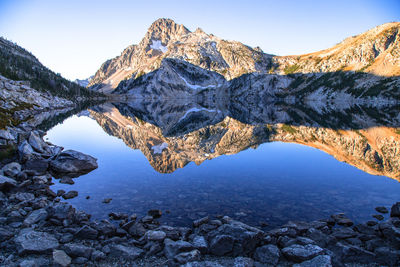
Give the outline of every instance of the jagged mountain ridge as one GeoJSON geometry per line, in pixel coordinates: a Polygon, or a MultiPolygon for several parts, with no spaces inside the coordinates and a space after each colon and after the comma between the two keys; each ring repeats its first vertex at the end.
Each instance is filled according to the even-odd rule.
{"type": "Polygon", "coordinates": [[[190,32],[186,27],[180,25],[169,19],[159,19],[151,25],[142,41],[137,45],[132,45],[125,49],[120,56],[105,62],[96,73],[94,78],[89,85],[95,89],[110,92],[118,85],[120,81],[126,78],[137,78],[144,74],[155,70],[160,67],[161,61],[165,58],[173,58],[185,61],[197,66],[222,74],[228,80],[239,76],[245,73],[258,72],[267,73],[266,67],[271,63],[272,55],[265,54],[259,49],[254,49],[239,42],[223,40],[211,34],[207,34],[199,28],[194,32],[190,32]]]}
{"type": "Polygon", "coordinates": [[[275,74],[287,74],[299,72],[304,73],[346,71],[358,71],[367,72],[381,76],[391,76],[400,75],[400,53],[399,49],[400,39],[399,35],[400,23],[388,23],[379,26],[355,37],[351,37],[329,49],[314,53],[296,56],[275,56],[264,53],[261,49],[247,46],[235,41],[227,41],[198,29],[194,32],[190,32],[187,28],[169,19],[159,19],[151,25],[142,41],[137,45],[132,45],[125,49],[120,56],[105,62],[97,72],[89,85],[93,89],[108,92],[112,92],[122,80],[134,80],[161,67],[164,59],[171,58],[187,62],[206,70],[216,72],[224,76],[228,81],[248,73],[275,74]]]}
{"type": "Polygon", "coordinates": [[[382,76],[400,76],[400,22],[393,22],[380,25],[361,34],[347,38],[343,41],[332,47],[325,50],[303,55],[291,56],[274,57],[274,66],[277,66],[277,70],[284,73],[291,73],[300,72],[304,73],[317,72],[348,71],[362,71],[382,76]]]}
{"type": "Polygon", "coordinates": [[[181,60],[167,58],[162,60],[161,65],[158,69],[143,75],[135,79],[122,80],[113,93],[140,98],[165,98],[179,99],[192,98],[213,99],[217,98],[234,99],[244,98],[252,102],[251,98],[274,99],[290,98],[296,102],[318,101],[322,103],[339,102],[346,106],[352,105],[356,102],[368,102],[375,105],[390,102],[398,102],[400,98],[400,77],[387,77],[377,76],[369,73],[353,72],[309,73],[299,73],[287,75],[250,73],[228,81],[221,75],[181,60]]]}

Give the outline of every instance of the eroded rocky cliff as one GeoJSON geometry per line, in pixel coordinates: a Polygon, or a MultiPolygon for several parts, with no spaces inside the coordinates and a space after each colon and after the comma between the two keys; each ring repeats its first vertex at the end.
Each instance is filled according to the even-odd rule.
{"type": "Polygon", "coordinates": [[[272,55],[265,54],[258,48],[254,49],[239,42],[223,40],[211,34],[207,34],[199,28],[193,32],[169,19],[159,19],[151,25],[142,41],[137,45],[131,45],[124,50],[121,55],[105,62],[96,73],[95,76],[89,85],[95,89],[110,92],[118,86],[119,82],[125,79],[135,79],[160,67],[161,61],[165,58],[172,58],[182,60],[205,69],[216,72],[224,76],[227,80],[243,75],[241,74],[256,72],[266,73],[272,62],[272,55]]]}
{"type": "MultiPolygon", "coordinates": [[[[264,87],[271,87],[271,79],[276,83],[281,84],[280,88],[288,90],[294,94],[297,87],[304,84],[304,80],[308,80],[307,86],[325,74],[340,75],[350,75],[348,87],[354,86],[377,87],[373,91],[388,91],[385,86],[393,80],[384,80],[388,76],[398,76],[400,72],[400,39],[399,35],[400,23],[389,23],[381,25],[357,36],[351,37],[329,49],[310,54],[294,56],[275,56],[264,53],[260,48],[252,48],[239,42],[223,40],[211,34],[207,34],[199,28],[192,33],[185,27],[169,19],[159,19],[152,24],[142,41],[137,45],[132,45],[125,49],[120,56],[105,62],[97,72],[89,85],[94,90],[98,90],[109,93],[114,91],[121,94],[127,93],[131,90],[136,91],[136,96],[144,85],[153,87],[155,79],[159,85],[161,80],[173,85],[182,86],[189,89],[205,87],[211,87],[213,83],[205,85],[202,77],[207,76],[214,77],[219,74],[226,80],[224,90],[229,90],[230,86],[235,86],[230,81],[236,78],[240,79],[247,74],[254,74],[252,78],[257,80],[264,87]],[[189,82],[171,73],[169,67],[165,67],[173,62],[177,65],[184,65],[189,69],[193,79],[189,82]],[[286,76],[293,73],[302,73],[299,79],[286,76]],[[359,77],[363,72],[369,74],[359,81],[359,77]],[[349,82],[355,78],[356,82],[349,82]],[[199,73],[200,79],[195,76],[199,73]],[[271,76],[267,74],[276,74],[271,76]]],[[[153,92],[156,96],[159,88],[153,88],[153,92]]],[[[357,95],[364,97],[362,92],[357,95]]]]}

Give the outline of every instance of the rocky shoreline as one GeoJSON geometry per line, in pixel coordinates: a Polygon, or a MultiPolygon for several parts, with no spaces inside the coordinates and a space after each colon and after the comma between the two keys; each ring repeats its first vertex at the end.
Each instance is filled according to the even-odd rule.
{"type": "Polygon", "coordinates": [[[73,178],[97,168],[97,159],[76,151],[69,150],[44,142],[42,138],[44,133],[39,131],[27,132],[16,137],[11,132],[2,130],[0,137],[1,141],[18,143],[18,155],[14,161],[3,166],[0,172],[0,266],[178,266],[315,266],[398,266],[400,262],[400,201],[393,205],[390,211],[385,207],[377,207],[376,211],[380,213],[390,213],[390,218],[386,221],[382,215],[374,215],[375,220],[356,225],[343,214],[336,214],[328,218],[310,222],[289,222],[281,227],[267,232],[224,216],[213,218],[205,217],[194,221],[192,227],[174,227],[160,224],[157,219],[163,214],[158,210],[150,210],[147,216],[141,217],[120,213],[111,213],[109,220],[94,221],[89,214],[78,210],[62,200],[74,197],[79,193],[75,191],[64,192],[60,190],[54,193],[50,188],[54,176],[69,184],[73,178]]]}

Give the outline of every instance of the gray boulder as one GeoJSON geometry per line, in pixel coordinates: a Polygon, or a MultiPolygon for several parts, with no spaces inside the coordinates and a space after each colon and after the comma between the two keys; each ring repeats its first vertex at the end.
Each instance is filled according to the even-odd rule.
{"type": "Polygon", "coordinates": [[[36,253],[40,253],[38,254],[50,252],[55,249],[59,246],[57,239],[53,235],[43,232],[37,232],[29,228],[27,228],[20,231],[20,232],[14,240],[19,254],[36,253]]]}
{"type": "MultiPolygon", "coordinates": [[[[40,266],[40,262],[36,259],[25,259],[21,261],[18,266],[20,267],[38,267],[40,266]]],[[[18,265],[10,265],[12,266],[16,266],[18,265]]]]}
{"type": "MultiPolygon", "coordinates": [[[[210,242],[210,248],[212,243],[217,244],[215,238],[216,236],[221,235],[226,235],[231,237],[234,241],[234,248],[229,255],[236,256],[248,256],[253,253],[256,247],[260,244],[264,237],[265,233],[257,228],[252,227],[240,222],[236,221],[230,219],[228,224],[225,224],[212,231],[208,233],[208,239],[210,242]]],[[[229,240],[225,237],[226,241],[229,240]]],[[[217,242],[221,242],[221,240],[217,242]]]]}
{"type": "Polygon", "coordinates": [[[147,239],[149,241],[159,241],[159,242],[163,241],[166,237],[166,233],[162,231],[158,231],[150,230],[145,233],[146,240],[147,239]]]}
{"type": "Polygon", "coordinates": [[[399,250],[395,250],[388,247],[380,247],[375,250],[376,257],[376,261],[381,264],[389,266],[395,266],[400,264],[400,252],[399,250]]]}
{"type": "Polygon", "coordinates": [[[134,260],[140,257],[144,254],[144,250],[141,249],[134,246],[127,246],[121,245],[117,244],[119,245],[111,245],[110,248],[110,256],[115,257],[127,259],[132,260],[134,260]]]}
{"type": "Polygon", "coordinates": [[[270,244],[257,248],[254,254],[254,258],[255,260],[265,264],[276,265],[278,264],[280,256],[280,251],[278,247],[274,245],[270,244]]]}
{"type": "Polygon", "coordinates": [[[0,190],[4,190],[8,188],[17,186],[17,182],[14,179],[0,175],[0,190]]]}
{"type": "Polygon", "coordinates": [[[253,267],[254,265],[254,260],[250,258],[246,257],[236,257],[233,264],[234,267],[253,267]]]}
{"type": "Polygon", "coordinates": [[[219,263],[215,261],[204,261],[198,262],[200,261],[195,261],[193,262],[189,262],[183,265],[180,266],[183,267],[226,267],[226,265],[222,265],[219,263]]]}
{"type": "Polygon", "coordinates": [[[21,166],[20,164],[16,162],[13,162],[6,165],[2,168],[3,174],[9,177],[16,177],[21,171],[21,166]]]}
{"type": "MultiPolygon", "coordinates": [[[[111,223],[107,220],[103,220],[97,224],[96,225],[96,230],[98,230],[100,234],[100,235],[111,236],[115,234],[117,228],[116,227],[116,226],[111,223]]],[[[90,218],[82,216],[85,220],[88,220],[90,218]]],[[[85,215],[87,214],[82,214],[85,215]]]]}
{"type": "Polygon", "coordinates": [[[210,252],[215,255],[220,256],[226,255],[231,252],[232,252],[235,240],[232,236],[228,235],[218,235],[212,239],[210,243],[210,252]]]}
{"type": "Polygon", "coordinates": [[[66,253],[70,256],[75,258],[78,257],[83,257],[87,259],[88,259],[91,257],[93,250],[93,248],[84,245],[72,243],[69,243],[64,245],[64,249],[66,253]]]}
{"type": "Polygon", "coordinates": [[[89,239],[94,240],[96,239],[98,235],[98,231],[95,229],[87,225],[85,225],[79,229],[75,234],[76,237],[83,239],[89,239]]]}
{"type": "Polygon", "coordinates": [[[55,263],[60,265],[64,267],[69,266],[71,263],[71,259],[64,251],[60,250],[54,250],[53,253],[53,259],[55,263]]]}
{"type": "Polygon", "coordinates": [[[254,261],[252,258],[242,257],[236,257],[234,263],[233,261],[233,266],[236,267],[253,267],[255,266],[254,261]]]}
{"type": "Polygon", "coordinates": [[[98,166],[97,159],[91,156],[87,155],[83,153],[72,150],[67,150],[60,153],[54,160],[50,161],[50,167],[52,171],[58,174],[73,174],[78,175],[87,173],[97,168],[98,166]]]}
{"type": "Polygon", "coordinates": [[[349,228],[345,227],[347,228],[337,228],[333,230],[332,236],[338,239],[343,239],[352,238],[357,236],[357,231],[356,233],[353,229],[349,228]]]}
{"type": "Polygon", "coordinates": [[[202,236],[195,236],[193,239],[192,243],[194,247],[198,250],[203,254],[207,254],[208,250],[208,244],[204,237],[202,236]]]}
{"type": "Polygon", "coordinates": [[[0,228],[0,242],[6,241],[7,240],[14,236],[14,233],[11,231],[5,228],[0,228]]]}
{"type": "Polygon", "coordinates": [[[368,251],[361,248],[357,246],[351,245],[346,245],[340,242],[338,242],[331,250],[345,263],[354,263],[352,262],[362,263],[369,264],[367,263],[375,262],[376,256],[374,253],[368,251]]]}
{"type": "Polygon", "coordinates": [[[390,217],[400,217],[400,202],[398,202],[394,204],[391,208],[390,217]]]}
{"type": "Polygon", "coordinates": [[[43,221],[47,218],[48,214],[46,210],[44,208],[40,208],[42,209],[35,210],[24,220],[23,224],[28,227],[41,221],[43,221]]]}
{"type": "Polygon", "coordinates": [[[139,222],[138,222],[133,223],[129,228],[128,230],[129,234],[130,234],[135,237],[141,237],[146,233],[146,229],[145,229],[143,224],[139,222]]]}
{"type": "Polygon", "coordinates": [[[93,252],[91,258],[91,260],[96,261],[98,261],[106,259],[106,257],[105,253],[104,253],[100,251],[96,250],[94,251],[93,252]]]}
{"type": "Polygon", "coordinates": [[[193,227],[198,227],[203,224],[208,223],[209,219],[209,217],[207,216],[202,218],[201,218],[197,220],[193,221],[193,227]]]}
{"type": "Polygon", "coordinates": [[[301,245],[295,244],[288,247],[282,249],[282,254],[288,259],[295,262],[300,262],[311,259],[317,256],[322,254],[324,250],[320,247],[315,245],[311,245],[311,244],[303,246],[301,245]]]}
{"type": "Polygon", "coordinates": [[[14,236],[14,233],[13,232],[9,230],[4,228],[0,228],[0,242],[6,241],[7,240],[14,236]]]}
{"type": "Polygon", "coordinates": [[[78,196],[78,192],[74,190],[72,190],[62,195],[63,198],[66,199],[70,199],[74,198],[78,196]]]}
{"type": "Polygon", "coordinates": [[[28,141],[28,142],[34,150],[41,154],[45,153],[49,153],[51,152],[47,143],[46,144],[36,131],[32,131],[29,136],[28,141]]]}
{"type": "Polygon", "coordinates": [[[31,193],[27,193],[19,192],[15,194],[14,193],[13,198],[14,198],[21,202],[27,201],[31,201],[35,199],[35,195],[31,193]]]}
{"type": "Polygon", "coordinates": [[[50,216],[51,217],[61,221],[67,219],[72,219],[75,213],[75,209],[69,204],[67,203],[58,203],[53,206],[48,208],[47,210],[50,216]]]}
{"type": "Polygon", "coordinates": [[[27,159],[24,165],[25,170],[30,170],[28,171],[33,172],[37,175],[44,175],[48,169],[49,165],[49,160],[47,159],[40,158],[36,158],[32,159],[27,159]]]}
{"type": "Polygon", "coordinates": [[[199,250],[196,249],[189,252],[184,252],[180,253],[174,257],[174,260],[180,264],[184,264],[188,262],[191,262],[200,260],[201,254],[199,250]]]}
{"type": "Polygon", "coordinates": [[[328,255],[320,255],[310,260],[305,261],[299,264],[294,264],[293,267],[332,267],[332,261],[330,256],[328,255]]]}
{"type": "Polygon", "coordinates": [[[5,130],[0,130],[0,138],[3,139],[12,141],[15,140],[15,137],[9,132],[5,130]]]}
{"type": "Polygon", "coordinates": [[[41,157],[41,155],[33,150],[33,149],[29,143],[25,140],[25,141],[21,143],[18,147],[18,154],[21,161],[24,162],[28,160],[36,159],[40,159],[41,157]]]}
{"type": "Polygon", "coordinates": [[[168,238],[164,240],[164,252],[165,256],[169,259],[173,259],[176,255],[181,253],[184,252],[188,252],[194,250],[194,246],[190,243],[182,240],[174,241],[168,238]]]}
{"type": "Polygon", "coordinates": [[[382,206],[379,206],[374,209],[377,211],[377,212],[385,214],[388,213],[388,209],[386,207],[382,206]]]}

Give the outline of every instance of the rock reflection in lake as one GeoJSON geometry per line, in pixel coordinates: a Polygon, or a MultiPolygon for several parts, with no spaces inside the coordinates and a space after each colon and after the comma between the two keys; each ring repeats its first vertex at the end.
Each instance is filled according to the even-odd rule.
{"type": "Polygon", "coordinates": [[[55,189],[79,190],[79,197],[70,202],[100,218],[112,211],[145,214],[148,209],[158,208],[164,211],[163,220],[176,224],[186,224],[206,214],[219,214],[228,215],[250,224],[258,225],[264,222],[274,226],[293,220],[311,220],[318,219],[336,212],[343,212],[359,220],[367,220],[376,205],[389,205],[400,198],[400,184],[396,181],[400,179],[400,154],[399,109],[395,106],[370,106],[350,105],[332,108],[328,105],[277,103],[265,103],[261,101],[247,101],[245,105],[239,101],[161,101],[140,99],[126,103],[106,104],[89,109],[90,116],[98,125],[86,117],[73,117],[48,132],[48,137],[52,142],[93,155],[99,159],[99,169],[75,180],[75,186],[56,184],[55,189]],[[102,203],[103,198],[113,198],[109,204],[102,203]],[[396,180],[391,180],[373,175],[383,175],[396,180]],[[344,161],[356,167],[352,167],[339,161],[344,161]],[[91,127],[79,127],[80,123],[91,127]],[[85,195],[91,195],[87,201],[85,195]]]}
{"type": "Polygon", "coordinates": [[[235,154],[245,149],[267,142],[278,141],[302,144],[320,149],[332,155],[336,158],[374,175],[383,175],[400,180],[400,132],[398,128],[400,119],[399,110],[393,107],[380,109],[376,108],[355,106],[341,111],[329,111],[316,110],[314,105],[291,106],[286,103],[269,103],[260,107],[252,104],[250,107],[233,102],[228,106],[204,107],[195,102],[178,103],[171,101],[145,103],[141,100],[136,102],[111,104],[105,104],[90,111],[91,115],[106,132],[123,140],[129,147],[141,150],[155,170],[164,173],[172,172],[191,162],[199,164],[205,160],[228,154],[235,154]]]}

